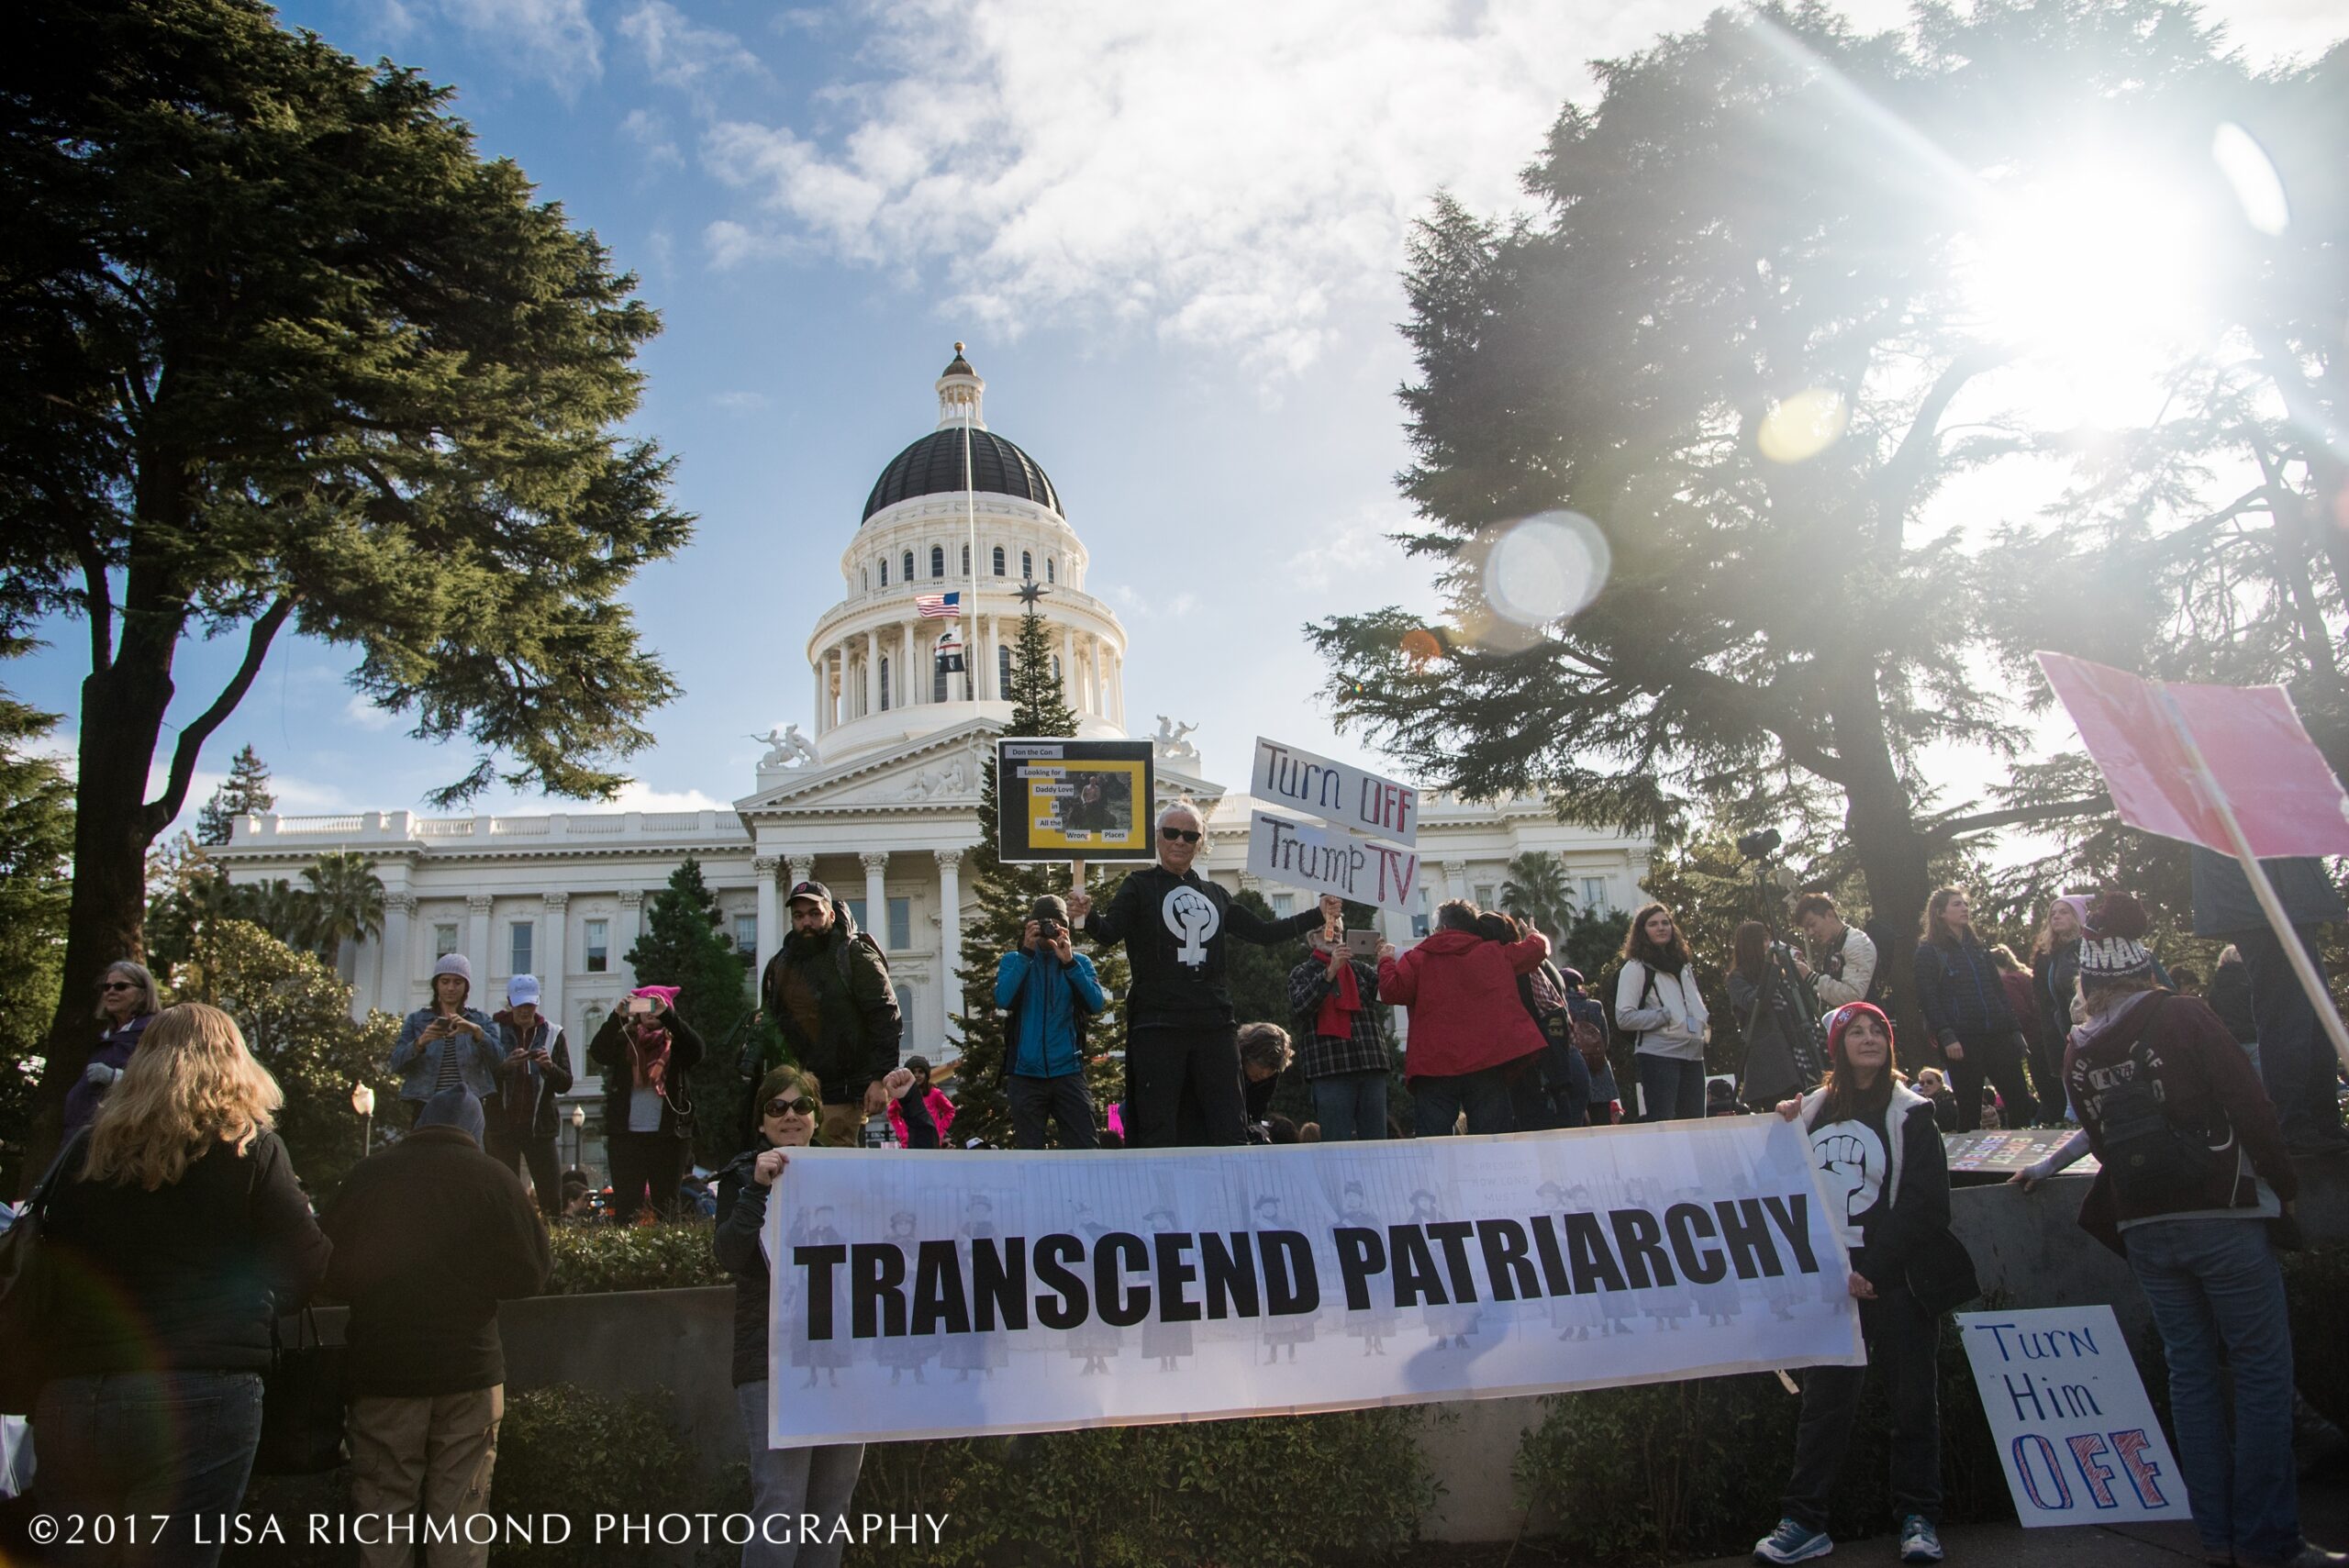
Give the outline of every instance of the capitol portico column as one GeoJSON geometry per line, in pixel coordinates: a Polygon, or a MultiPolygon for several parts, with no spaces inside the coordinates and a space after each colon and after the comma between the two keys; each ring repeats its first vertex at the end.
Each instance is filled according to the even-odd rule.
{"type": "Polygon", "coordinates": [[[888,851],[865,851],[860,856],[864,871],[865,928],[885,950],[887,945],[886,909],[885,874],[888,860],[888,851]]]}
{"type": "Polygon", "coordinates": [[[863,687],[864,695],[863,717],[869,717],[881,711],[879,697],[879,666],[881,648],[878,631],[874,629],[864,633],[865,650],[863,687]]]}
{"type": "Polygon", "coordinates": [[[959,986],[955,972],[960,961],[961,918],[961,896],[959,884],[959,865],[964,852],[961,850],[941,850],[934,851],[940,873],[941,963],[940,969],[940,1016],[938,1039],[960,1044],[962,1039],[952,1017],[959,997],[959,986]]]}
{"type": "Polygon", "coordinates": [[[824,714],[829,655],[828,650],[811,667],[814,682],[814,701],[811,712],[811,722],[818,737],[825,732],[824,714]]]}
{"type": "Polygon", "coordinates": [[[767,964],[779,947],[781,931],[779,893],[775,877],[780,865],[775,856],[755,856],[753,862],[754,873],[757,877],[756,900],[755,977],[763,976],[767,964]]]}
{"type": "Polygon", "coordinates": [[[1063,700],[1080,688],[1075,664],[1075,647],[1073,630],[1064,624],[1061,629],[1062,683],[1063,700]]]}
{"type": "Polygon", "coordinates": [[[412,917],[417,903],[414,895],[402,891],[385,895],[379,973],[373,1005],[402,1018],[410,1008],[412,975],[409,951],[412,917]]]}
{"type": "Polygon", "coordinates": [[[626,956],[634,950],[641,930],[641,904],[644,895],[640,889],[621,889],[617,895],[621,914],[614,957],[618,966],[626,968],[631,988],[637,984],[632,963],[626,956]]]}
{"type": "Polygon", "coordinates": [[[1448,859],[1442,862],[1446,877],[1446,883],[1450,898],[1465,900],[1469,895],[1467,881],[1467,861],[1459,859],[1448,859]]]}
{"type": "MultiPolygon", "coordinates": [[[[488,895],[473,895],[468,897],[469,927],[465,950],[475,975],[467,1005],[478,1006],[480,997],[485,995],[488,978],[491,973],[491,917],[494,900],[488,895]]],[[[485,1013],[495,1008],[482,1008],[485,1013]]]]}
{"type": "Polygon", "coordinates": [[[542,895],[548,935],[540,962],[541,1009],[559,1028],[563,1024],[563,983],[567,969],[568,892],[552,892],[542,895]]]}
{"type": "Polygon", "coordinates": [[[791,856],[787,861],[790,887],[813,880],[815,862],[812,856],[791,856]]]}
{"type": "Polygon", "coordinates": [[[901,667],[903,673],[900,683],[901,692],[899,706],[916,706],[925,699],[927,682],[915,679],[915,627],[911,621],[900,623],[901,667]]]}

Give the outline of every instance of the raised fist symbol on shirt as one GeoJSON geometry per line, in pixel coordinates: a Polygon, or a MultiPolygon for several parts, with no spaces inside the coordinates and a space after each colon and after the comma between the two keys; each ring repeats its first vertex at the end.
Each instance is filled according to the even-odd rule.
{"type": "Polygon", "coordinates": [[[1827,1179],[1830,1193],[1842,1192],[1846,1224],[1855,1222],[1868,1206],[1867,1197],[1870,1189],[1866,1147],[1859,1138],[1847,1134],[1833,1134],[1814,1144],[1819,1163],[1827,1179]]]}

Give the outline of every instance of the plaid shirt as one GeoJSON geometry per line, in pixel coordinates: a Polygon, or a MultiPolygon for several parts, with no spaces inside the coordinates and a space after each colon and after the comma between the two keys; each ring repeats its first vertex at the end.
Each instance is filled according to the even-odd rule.
{"type": "Polygon", "coordinates": [[[1352,1073],[1391,1071],[1390,1052],[1379,1031],[1375,970],[1360,960],[1350,960],[1363,1006],[1353,1015],[1351,1035],[1347,1039],[1319,1035],[1316,1023],[1323,1002],[1334,990],[1324,959],[1309,958],[1290,972],[1287,994],[1295,1018],[1300,1068],[1308,1080],[1352,1073]]]}

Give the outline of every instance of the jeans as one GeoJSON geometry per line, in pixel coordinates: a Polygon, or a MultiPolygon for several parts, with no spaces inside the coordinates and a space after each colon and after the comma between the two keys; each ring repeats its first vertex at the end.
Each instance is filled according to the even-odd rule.
{"type": "Polygon", "coordinates": [[[1642,1052],[1634,1056],[1638,1084],[1645,1107],[1639,1119],[1651,1122],[1682,1119],[1702,1119],[1705,1115],[1705,1063],[1700,1060],[1686,1060],[1642,1052]]]}
{"type": "Polygon", "coordinates": [[[1048,1077],[1011,1074],[1006,1081],[1007,1097],[1014,1129],[1014,1148],[1041,1151],[1046,1147],[1047,1123],[1056,1123],[1063,1149],[1087,1150],[1098,1148],[1098,1137],[1094,1119],[1094,1103],[1081,1072],[1048,1077]]]}
{"type": "Polygon", "coordinates": [[[245,1492],[262,1424],[262,1379],[252,1371],[74,1375],[50,1381],[39,1394],[35,1422],[38,1444],[37,1497],[44,1512],[90,1518],[142,1515],[139,1544],[131,1546],[117,1528],[106,1544],[93,1544],[87,1529],[78,1545],[68,1536],[48,1549],[47,1562],[83,1565],[133,1564],[145,1568],[212,1568],[221,1555],[216,1515],[235,1515],[245,1492]],[[199,1514],[213,1545],[195,1541],[199,1514]],[[160,1531],[143,1515],[172,1514],[160,1531]]]}
{"type": "MultiPolygon", "coordinates": [[[[1937,1404],[1938,1318],[1926,1313],[1902,1284],[1880,1287],[1878,1299],[1857,1302],[1869,1365],[1882,1369],[1891,1420],[1890,1491],[1895,1513],[1937,1519],[1942,1500],[1937,1404]]],[[[1784,1515],[1814,1530],[1826,1529],[1830,1497],[1847,1448],[1868,1367],[1821,1366],[1805,1371],[1794,1464],[1783,1502],[1784,1515]]]]}
{"type": "Polygon", "coordinates": [[[1309,1081],[1308,1085],[1323,1142],[1384,1140],[1386,1136],[1387,1074],[1381,1070],[1332,1074],[1309,1081]]]}
{"type": "Polygon", "coordinates": [[[2281,1273],[2263,1220],[2220,1218],[2145,1222],[2126,1230],[2127,1260],[2143,1292],[2165,1345],[2179,1464],[2204,1550],[2244,1559],[2282,1559],[2300,1547],[2292,1435],[2292,1349],[2281,1273]],[[2230,1439],[2221,1379],[2222,1359],[2233,1381],[2233,1436],[2230,1439]]]}
{"type": "Polygon", "coordinates": [[[560,1187],[554,1135],[536,1138],[525,1132],[518,1135],[501,1117],[492,1116],[484,1126],[484,1151],[511,1171],[519,1159],[527,1172],[542,1215],[552,1217],[561,1214],[560,1187]]]}
{"type": "MultiPolygon", "coordinates": [[[[450,1537],[427,1548],[429,1568],[484,1568],[489,1557],[489,1540],[470,1539],[463,1522],[486,1512],[504,1407],[502,1384],[484,1388],[439,1396],[353,1397],[348,1407],[352,1510],[359,1515],[413,1522],[419,1536],[427,1520],[442,1520],[450,1537]]],[[[361,1568],[409,1568],[416,1559],[416,1540],[379,1529],[357,1547],[361,1568]]]]}
{"type": "Polygon", "coordinates": [[[621,1223],[633,1222],[645,1205],[648,1188],[651,1207],[661,1218],[674,1218],[680,1199],[680,1184],[690,1165],[690,1145],[685,1138],[670,1133],[642,1133],[621,1130],[607,1133],[615,1218],[621,1223]]]}
{"type": "Polygon", "coordinates": [[[835,1533],[831,1523],[848,1509],[862,1464],[863,1444],[841,1444],[794,1449],[773,1449],[768,1446],[769,1381],[763,1379],[736,1386],[737,1407],[743,1427],[751,1469],[752,1539],[743,1549],[742,1568],[832,1568],[841,1562],[846,1541],[823,1539],[835,1533]],[[814,1540],[799,1545],[803,1514],[813,1514],[824,1521],[814,1540]]]}
{"type": "Polygon", "coordinates": [[[1451,1134],[1460,1112],[1465,1108],[1468,1134],[1507,1133],[1516,1129],[1509,1086],[1500,1068],[1490,1068],[1464,1074],[1416,1077],[1408,1081],[1413,1105],[1414,1135],[1419,1138],[1451,1134]]]}
{"type": "MultiPolygon", "coordinates": [[[[2263,929],[2237,934],[2236,944],[2248,967],[2263,1078],[2287,1138],[2298,1146],[2337,1135],[2340,1128],[2336,1062],[2328,1039],[2292,969],[2286,950],[2272,931],[2263,929]]],[[[2313,931],[2301,929],[2302,945],[2322,977],[2325,971],[2317,956],[2313,931]]]]}
{"type": "Polygon", "coordinates": [[[2009,1129],[2032,1126],[2037,1106],[2025,1079],[2023,1040],[2019,1032],[1999,1034],[1960,1036],[1963,1057],[1953,1062],[1944,1057],[1956,1101],[1959,1131],[1973,1131],[1980,1126],[1983,1089],[1987,1082],[1995,1085],[2004,1104],[2000,1126],[2009,1129]]]}
{"type": "Polygon", "coordinates": [[[1235,1026],[1222,1025],[1199,1028],[1131,1027],[1127,1053],[1127,1095],[1122,1113],[1128,1147],[1239,1146],[1248,1142],[1235,1026]],[[1185,1110],[1186,1091],[1193,1109],[1185,1110]]]}

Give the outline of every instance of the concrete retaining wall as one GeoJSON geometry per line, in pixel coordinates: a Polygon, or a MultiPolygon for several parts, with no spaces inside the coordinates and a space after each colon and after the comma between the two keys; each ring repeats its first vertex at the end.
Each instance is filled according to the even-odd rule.
{"type": "MultiPolygon", "coordinates": [[[[716,1465],[738,1458],[744,1444],[729,1384],[732,1291],[710,1288],[534,1298],[507,1304],[499,1314],[512,1393],[569,1382],[608,1395],[666,1392],[691,1446],[716,1465]]],[[[1964,1188],[1954,1195],[1954,1229],[1972,1252],[1986,1290],[2002,1292],[2017,1308],[2109,1303],[2132,1337],[2150,1322],[2126,1263],[2082,1233],[2075,1222],[2088,1180],[2064,1176],[2032,1195],[2004,1185],[1964,1188]]],[[[1431,1466],[1446,1491],[1425,1529],[1431,1540],[1503,1542],[1516,1539],[1527,1521],[1513,1492],[1512,1467],[1524,1432],[1542,1417],[1539,1398],[1510,1398],[1453,1404],[1452,1420],[1431,1427],[1425,1443],[1431,1466]]],[[[2349,1241],[2349,1159],[2304,1162],[2300,1218],[2311,1240],[2349,1241]]],[[[340,1335],[340,1313],[321,1314],[330,1338],[340,1335]]]]}

